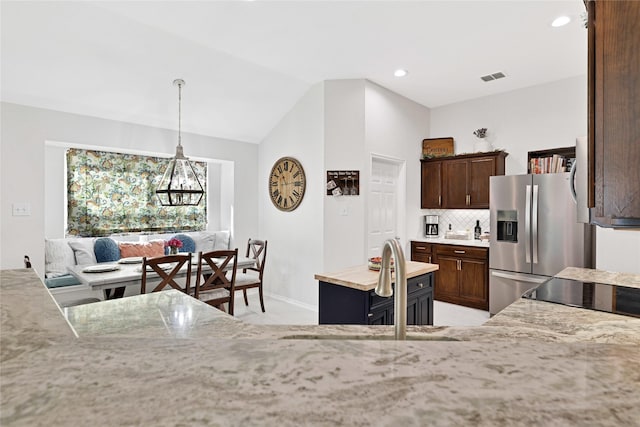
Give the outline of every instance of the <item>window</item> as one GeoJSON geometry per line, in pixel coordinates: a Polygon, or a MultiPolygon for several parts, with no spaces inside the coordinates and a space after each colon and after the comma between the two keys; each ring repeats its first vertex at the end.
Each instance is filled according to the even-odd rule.
{"type": "Polygon", "coordinates": [[[157,232],[199,230],[206,229],[207,214],[206,209],[206,181],[207,164],[203,162],[192,162],[197,175],[205,190],[205,194],[199,206],[171,207],[162,207],[155,194],[155,188],[159,183],[168,160],[165,158],[89,150],[68,149],[66,153],[67,165],[67,181],[68,203],[67,209],[68,235],[91,236],[99,236],[122,232],[157,232]]]}

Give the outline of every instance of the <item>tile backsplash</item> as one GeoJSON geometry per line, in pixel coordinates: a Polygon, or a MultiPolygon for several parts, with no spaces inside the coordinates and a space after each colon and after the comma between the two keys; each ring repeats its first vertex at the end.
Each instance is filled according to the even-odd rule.
{"type": "MultiPolygon", "coordinates": [[[[445,232],[451,223],[451,230],[469,230],[472,234],[477,220],[479,219],[482,232],[488,232],[490,225],[490,211],[479,209],[427,209],[422,211],[423,215],[439,215],[439,233],[440,237],[444,237],[445,232]]],[[[424,216],[422,216],[420,221],[422,225],[421,237],[424,237],[424,216]]]]}

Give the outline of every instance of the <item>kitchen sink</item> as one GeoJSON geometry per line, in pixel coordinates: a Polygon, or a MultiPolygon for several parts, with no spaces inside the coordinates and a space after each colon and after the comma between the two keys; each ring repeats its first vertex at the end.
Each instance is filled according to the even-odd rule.
{"type": "MultiPolygon", "coordinates": [[[[395,340],[395,335],[347,335],[325,334],[326,335],[318,334],[300,334],[298,335],[292,335],[281,337],[281,339],[304,340],[391,340],[395,340]]],[[[412,335],[408,334],[406,337],[406,341],[460,341],[460,340],[453,338],[441,336],[421,335],[412,335]]]]}

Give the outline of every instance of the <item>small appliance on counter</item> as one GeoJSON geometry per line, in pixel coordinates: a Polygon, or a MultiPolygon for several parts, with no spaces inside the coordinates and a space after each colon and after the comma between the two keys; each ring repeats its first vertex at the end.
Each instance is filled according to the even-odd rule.
{"type": "Polygon", "coordinates": [[[439,215],[425,215],[425,237],[432,238],[437,238],[439,234],[439,215]]]}

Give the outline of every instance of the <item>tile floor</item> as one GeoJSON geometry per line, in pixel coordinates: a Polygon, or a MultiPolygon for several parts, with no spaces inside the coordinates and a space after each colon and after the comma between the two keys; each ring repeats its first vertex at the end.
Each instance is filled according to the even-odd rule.
{"type": "MultiPolygon", "coordinates": [[[[249,307],[245,306],[241,292],[236,293],[235,317],[248,323],[257,324],[303,324],[310,325],[318,323],[318,312],[265,295],[265,305],[266,313],[261,312],[257,290],[249,290],[249,307]]],[[[489,320],[489,312],[441,302],[434,301],[434,326],[478,326],[489,320]]]]}

